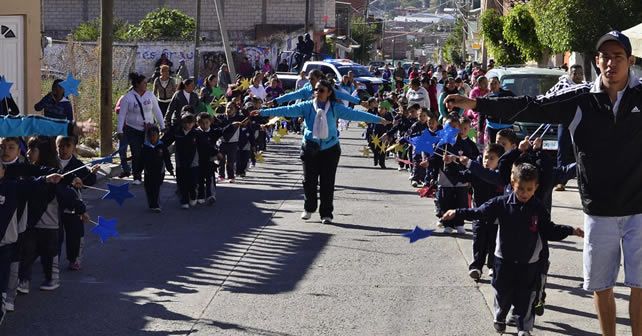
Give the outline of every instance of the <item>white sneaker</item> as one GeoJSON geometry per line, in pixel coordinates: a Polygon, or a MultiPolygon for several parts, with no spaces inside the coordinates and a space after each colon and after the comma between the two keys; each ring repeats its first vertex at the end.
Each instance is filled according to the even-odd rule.
{"type": "Polygon", "coordinates": [[[528,331],[519,331],[518,334],[518,336],[531,336],[531,333],[528,331]]]}
{"type": "Polygon", "coordinates": [[[328,217],[324,217],[321,219],[321,223],[324,224],[331,224],[332,222],[332,218],[328,217]]]}
{"type": "Polygon", "coordinates": [[[303,211],[301,214],[301,219],[305,220],[309,220],[311,218],[312,214],[311,212],[303,211]]]}
{"type": "Polygon", "coordinates": [[[465,228],[463,227],[465,226],[457,226],[456,229],[457,233],[460,234],[465,234],[466,232],[465,228]]]}
{"type": "Polygon", "coordinates": [[[443,230],[444,233],[450,234],[454,233],[452,232],[455,230],[450,227],[444,227],[443,230]]]}
{"type": "Polygon", "coordinates": [[[60,287],[60,282],[55,280],[47,280],[49,281],[44,281],[42,285],[38,288],[40,288],[40,290],[44,290],[49,291],[54,290],[60,287]]]}
{"type": "Polygon", "coordinates": [[[182,204],[181,207],[181,209],[189,209],[189,204],[182,204]]]}
{"type": "Polygon", "coordinates": [[[14,312],[15,310],[15,308],[14,303],[12,303],[4,302],[4,309],[9,312],[14,312]]]}
{"type": "Polygon", "coordinates": [[[197,202],[199,204],[205,204],[206,200],[204,199],[198,199],[197,202]]]}
{"type": "Polygon", "coordinates": [[[157,213],[161,213],[162,211],[162,210],[159,206],[158,208],[154,208],[150,209],[153,211],[151,212],[157,213]]]}
{"type": "Polygon", "coordinates": [[[494,271],[491,267],[488,271],[488,275],[489,277],[493,277],[494,273],[494,271]]]}
{"type": "Polygon", "coordinates": [[[197,202],[196,200],[190,200],[189,202],[189,206],[193,207],[196,206],[197,202]]]}
{"type": "Polygon", "coordinates": [[[17,288],[17,291],[22,294],[29,294],[30,290],[30,282],[26,280],[24,281],[20,281],[20,282],[17,288]]]}
{"type": "Polygon", "coordinates": [[[481,277],[481,271],[477,269],[472,269],[470,270],[469,271],[469,275],[472,279],[477,280],[479,280],[481,277]]]}
{"type": "Polygon", "coordinates": [[[216,198],[215,196],[212,196],[208,197],[206,201],[208,205],[212,205],[216,203],[216,198]]]}
{"type": "Polygon", "coordinates": [[[436,228],[443,229],[444,227],[444,226],[442,222],[440,221],[438,221],[436,226],[438,227],[436,228]]]}
{"type": "Polygon", "coordinates": [[[400,172],[404,170],[404,168],[400,167],[396,170],[398,170],[400,172]]]}
{"type": "Polygon", "coordinates": [[[135,179],[132,181],[132,184],[136,185],[140,185],[142,184],[141,180],[135,179]]]}

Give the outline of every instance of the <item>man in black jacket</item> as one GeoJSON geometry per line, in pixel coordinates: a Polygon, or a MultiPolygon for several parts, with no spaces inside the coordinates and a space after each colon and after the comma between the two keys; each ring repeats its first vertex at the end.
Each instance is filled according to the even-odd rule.
{"type": "Polygon", "coordinates": [[[603,336],[615,335],[615,303],[613,291],[620,263],[620,254],[624,254],[625,276],[625,285],[631,287],[629,310],[633,335],[642,335],[642,153],[642,84],[630,69],[634,59],[629,39],[617,30],[600,37],[596,46],[597,55],[595,60],[600,70],[601,74],[594,83],[574,86],[547,96],[503,98],[480,98],[473,100],[459,96],[449,96],[446,100],[449,107],[458,107],[475,110],[493,120],[504,122],[518,121],[544,123],[561,123],[569,129],[572,139],[577,163],[579,188],[585,216],[584,277],[584,288],[594,292],[594,298],[603,336]]]}

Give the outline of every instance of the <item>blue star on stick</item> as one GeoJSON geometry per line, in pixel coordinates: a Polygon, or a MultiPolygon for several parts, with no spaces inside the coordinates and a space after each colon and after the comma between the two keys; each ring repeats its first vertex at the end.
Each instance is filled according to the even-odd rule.
{"type": "Polygon", "coordinates": [[[434,144],[441,140],[437,136],[433,136],[429,131],[425,130],[421,135],[409,138],[409,143],[412,144],[416,152],[423,152],[432,155],[434,148],[434,144]]]}
{"type": "Polygon", "coordinates": [[[459,129],[446,125],[443,129],[437,132],[437,136],[439,137],[439,141],[436,146],[440,146],[446,144],[454,145],[456,143],[458,134],[459,134],[459,129]]]}
{"type": "Polygon", "coordinates": [[[0,100],[10,96],[10,88],[14,84],[5,80],[4,76],[0,76],[0,100]]]}
{"type": "Polygon", "coordinates": [[[113,219],[109,220],[99,216],[97,225],[91,229],[92,232],[100,237],[101,242],[105,242],[111,237],[117,237],[119,234],[117,230],[116,231],[117,220],[113,219]]]}
{"type": "Polygon", "coordinates": [[[79,96],[78,89],[78,88],[80,81],[74,78],[72,74],[68,72],[67,78],[59,84],[64,90],[65,92],[65,96],[72,95],[79,96]]]}
{"type": "Polygon", "coordinates": [[[125,199],[129,198],[133,198],[134,196],[129,190],[129,183],[126,183],[119,186],[110,184],[107,184],[109,192],[101,199],[112,199],[118,203],[121,207],[123,204],[125,199]]]}
{"type": "Polygon", "coordinates": [[[403,234],[402,235],[410,240],[409,242],[412,243],[416,242],[418,240],[426,238],[432,235],[433,231],[434,230],[424,230],[417,226],[411,231],[407,232],[403,234]]]}

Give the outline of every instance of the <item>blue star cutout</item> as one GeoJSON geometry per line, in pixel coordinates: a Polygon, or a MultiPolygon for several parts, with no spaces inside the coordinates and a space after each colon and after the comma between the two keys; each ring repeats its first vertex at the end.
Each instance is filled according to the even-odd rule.
{"type": "Polygon", "coordinates": [[[416,152],[423,152],[432,155],[434,151],[434,144],[440,140],[437,136],[433,136],[427,129],[421,135],[409,138],[409,143],[411,143],[415,149],[416,152]]]}
{"type": "Polygon", "coordinates": [[[133,198],[134,196],[129,190],[129,183],[126,183],[119,186],[110,184],[107,184],[109,191],[102,199],[112,199],[118,203],[121,207],[123,204],[125,199],[129,198],[133,198]]]}
{"type": "Polygon", "coordinates": [[[4,76],[1,76],[0,79],[0,100],[10,96],[10,88],[14,84],[5,80],[4,76]]]}
{"type": "Polygon", "coordinates": [[[101,158],[91,161],[91,163],[89,164],[94,165],[99,164],[112,163],[113,161],[113,156],[109,156],[101,158]]]}
{"type": "Polygon", "coordinates": [[[433,231],[434,230],[424,230],[417,226],[412,230],[401,235],[405,236],[403,237],[409,238],[411,244],[418,240],[426,238],[432,235],[433,231]]]}
{"type": "Polygon", "coordinates": [[[454,145],[456,143],[458,134],[459,134],[459,129],[446,125],[443,129],[437,132],[437,136],[439,137],[439,141],[436,146],[440,146],[446,144],[454,145]]]}
{"type": "Polygon", "coordinates": [[[98,223],[95,227],[91,229],[92,232],[99,236],[103,243],[111,237],[117,237],[119,234],[116,229],[117,221],[116,219],[108,220],[104,218],[99,216],[98,219],[98,223]]]}
{"type": "Polygon", "coordinates": [[[73,77],[71,73],[68,73],[67,78],[59,84],[64,90],[65,92],[65,96],[72,95],[79,96],[78,89],[78,88],[80,81],[74,78],[73,77]]]}

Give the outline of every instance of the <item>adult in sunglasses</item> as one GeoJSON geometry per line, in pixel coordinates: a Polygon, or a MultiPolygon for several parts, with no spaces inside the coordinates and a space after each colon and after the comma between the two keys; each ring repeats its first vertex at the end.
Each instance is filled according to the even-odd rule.
{"type": "Polygon", "coordinates": [[[338,102],[332,84],[326,80],[320,80],[315,83],[314,92],[314,99],[294,105],[253,111],[250,116],[280,116],[293,118],[298,117],[303,118],[305,128],[302,141],[301,159],[303,163],[304,177],[303,183],[305,199],[304,210],[301,215],[302,219],[307,220],[311,218],[312,213],[316,211],[318,206],[322,224],[332,223],[333,215],[333,197],[336,172],[341,152],[338,135],[337,124],[338,119],[386,124],[391,122],[378,116],[349,108],[338,102]],[[317,201],[317,188],[319,188],[320,196],[320,205],[317,201]]]}

